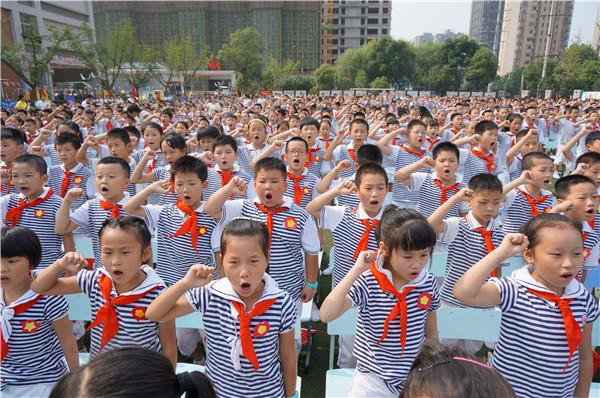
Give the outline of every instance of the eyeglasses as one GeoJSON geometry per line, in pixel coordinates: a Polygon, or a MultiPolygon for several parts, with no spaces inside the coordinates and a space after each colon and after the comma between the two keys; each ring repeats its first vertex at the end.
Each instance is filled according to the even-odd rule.
{"type": "Polygon", "coordinates": [[[307,154],[307,151],[290,150],[287,152],[293,155],[302,155],[307,154]]]}
{"type": "Polygon", "coordinates": [[[416,135],[425,136],[427,135],[426,131],[412,131],[411,133],[416,135]]]}
{"type": "Polygon", "coordinates": [[[418,373],[419,372],[423,372],[427,370],[429,370],[440,365],[447,364],[452,362],[452,360],[456,360],[460,361],[467,362],[483,367],[488,369],[492,369],[490,366],[468,358],[456,356],[455,356],[450,359],[444,360],[422,368],[417,368],[418,373]]]}

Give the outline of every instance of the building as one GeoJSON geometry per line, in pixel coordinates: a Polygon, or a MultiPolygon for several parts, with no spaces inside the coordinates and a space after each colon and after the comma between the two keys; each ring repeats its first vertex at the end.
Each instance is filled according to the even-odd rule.
{"type": "MultiPolygon", "coordinates": [[[[76,33],[82,24],[88,24],[93,27],[94,23],[91,1],[5,1],[1,2],[2,30],[2,43],[18,43],[22,41],[24,32],[33,32],[44,36],[49,34],[49,26],[60,29],[69,28],[76,33]]],[[[82,62],[66,49],[58,52],[49,65],[52,72],[47,74],[45,82],[48,87],[52,87],[55,83],[77,81],[81,80],[80,74],[85,68],[82,62]]],[[[2,62],[2,86],[4,95],[13,98],[24,90],[17,75],[9,66],[2,62]]]]}
{"type": "Polygon", "coordinates": [[[434,42],[444,42],[448,40],[454,40],[462,36],[464,36],[464,33],[456,32],[446,29],[444,32],[435,34],[434,37],[434,42]]]}
{"type": "Polygon", "coordinates": [[[215,56],[224,43],[228,43],[232,32],[248,27],[253,27],[261,34],[265,48],[265,57],[272,57],[280,62],[290,59],[300,62],[301,70],[314,70],[320,65],[320,23],[321,6],[319,2],[283,1],[254,2],[244,1],[169,1],[155,2],[121,1],[93,2],[97,37],[102,37],[121,21],[128,18],[132,21],[137,39],[140,43],[161,48],[168,39],[189,35],[198,52],[205,44],[215,56]]]}
{"type": "Polygon", "coordinates": [[[427,32],[420,35],[419,35],[415,38],[414,42],[416,46],[420,46],[429,42],[433,42],[434,38],[433,34],[428,32],[427,32]]]}
{"type": "Polygon", "coordinates": [[[323,63],[333,64],[347,49],[360,47],[372,40],[391,34],[391,9],[392,5],[390,0],[322,0],[321,50],[321,59],[323,63]]]}
{"type": "Polygon", "coordinates": [[[505,1],[485,0],[473,0],[471,10],[469,36],[471,39],[475,40],[493,50],[496,55],[498,55],[500,44],[500,39],[502,31],[502,21],[505,1]]]}
{"type": "Polygon", "coordinates": [[[600,51],[600,5],[599,3],[598,8],[597,15],[595,23],[594,34],[593,38],[592,45],[596,50],[600,51]]]}
{"type": "Polygon", "coordinates": [[[499,54],[499,74],[503,75],[523,66],[528,65],[544,58],[547,49],[548,58],[558,60],[563,55],[568,43],[573,13],[573,0],[568,1],[556,0],[531,1],[516,0],[505,2],[504,7],[499,54]]]}

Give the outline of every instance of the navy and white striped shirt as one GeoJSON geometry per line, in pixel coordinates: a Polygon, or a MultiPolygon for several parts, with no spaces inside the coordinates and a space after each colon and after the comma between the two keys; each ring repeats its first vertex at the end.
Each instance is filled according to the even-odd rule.
{"type": "MultiPolygon", "coordinates": [[[[305,208],[308,203],[318,196],[318,191],[317,193],[316,187],[320,180],[316,175],[311,173],[305,168],[302,175],[304,177],[297,183],[300,187],[302,194],[302,198],[299,207],[305,208]]],[[[287,180],[287,188],[285,194],[286,197],[294,198],[294,182],[288,175],[287,180]]],[[[292,173],[291,172],[288,167],[288,173],[292,173]]]]}
{"type": "Polygon", "coordinates": [[[316,144],[309,150],[312,151],[312,162],[309,162],[308,167],[308,172],[319,178],[320,178],[323,173],[323,156],[325,152],[325,145],[319,146],[316,144]]]}
{"type": "MultiPolygon", "coordinates": [[[[214,168],[208,169],[207,188],[204,192],[203,195],[204,200],[208,200],[208,198],[218,190],[222,188],[222,180],[221,171],[217,163],[214,168]]],[[[233,169],[231,172],[233,177],[238,177],[245,181],[247,186],[247,191],[245,196],[236,196],[235,199],[253,199],[255,196],[253,179],[251,174],[245,171],[241,170],[237,164],[235,164],[233,169]]]]}
{"type": "MultiPolygon", "coordinates": [[[[75,209],[79,207],[89,199],[88,190],[88,184],[93,184],[95,181],[95,177],[89,168],[80,163],[78,163],[69,171],[73,173],[69,178],[69,183],[65,194],[72,188],[80,188],[84,191],[84,195],[79,199],[77,199],[72,202],[71,209],[75,209]]],[[[48,170],[48,184],[54,191],[57,195],[61,195],[62,184],[66,171],[63,163],[59,165],[51,166],[48,170]]]]}
{"type": "Polygon", "coordinates": [[[235,301],[243,303],[227,278],[214,281],[205,286],[188,291],[185,296],[193,308],[201,314],[207,332],[206,349],[206,373],[213,383],[219,396],[235,398],[260,397],[285,397],[279,354],[279,335],[293,331],[296,323],[296,305],[289,295],[278,287],[276,282],[267,274],[263,276],[264,286],[262,295],[257,302],[277,298],[268,311],[251,319],[250,326],[253,336],[252,340],[260,368],[255,372],[252,364],[243,356],[241,348],[239,316],[231,302],[235,301]],[[267,327],[265,334],[257,332],[259,326],[267,327]]]}
{"type": "MultiPolygon", "coordinates": [[[[238,163],[241,169],[252,176],[253,170],[250,164],[255,157],[267,150],[270,146],[266,144],[262,149],[255,149],[252,143],[247,144],[243,143],[238,147],[238,163]]],[[[269,157],[281,158],[281,151],[278,150],[272,153],[269,157]]]]}
{"type": "MultiPolygon", "coordinates": [[[[394,158],[394,167],[396,171],[420,160],[423,156],[427,156],[431,155],[427,151],[423,151],[421,155],[414,154],[407,152],[406,148],[401,146],[399,147],[393,146],[393,151],[391,156],[394,158]]],[[[397,182],[393,182],[393,198],[394,202],[407,201],[418,202],[419,195],[417,191],[411,191],[405,186],[397,182]]],[[[429,169],[425,168],[421,168],[416,171],[422,173],[430,173],[429,169]]]]}
{"type": "MultiPolygon", "coordinates": [[[[460,148],[461,160],[464,159],[463,166],[464,173],[463,178],[463,183],[468,186],[470,179],[479,174],[487,174],[498,175],[500,171],[498,165],[498,156],[494,156],[493,163],[494,161],[494,169],[490,172],[487,167],[487,161],[475,155],[470,151],[466,151],[460,148]]],[[[493,152],[491,152],[485,156],[489,156],[493,154],[493,152]]],[[[479,150],[479,148],[472,148],[475,150],[479,150]]]]}
{"type": "Polygon", "coordinates": [[[333,151],[333,155],[334,165],[344,160],[349,160],[352,164],[350,168],[347,169],[340,172],[338,178],[343,179],[347,179],[353,175],[358,166],[356,162],[356,156],[358,149],[353,148],[353,143],[351,142],[346,145],[343,144],[336,147],[333,151]],[[350,150],[352,150],[354,156],[351,155],[350,150]]]}
{"type": "MultiPolygon", "coordinates": [[[[518,232],[522,225],[533,218],[532,208],[525,195],[528,195],[533,198],[532,196],[524,185],[521,185],[515,189],[514,189],[507,194],[504,203],[505,215],[503,225],[503,229],[505,233],[513,233],[518,232]]],[[[534,204],[539,214],[544,214],[549,209],[555,205],[556,200],[550,191],[545,190],[541,190],[541,196],[546,196],[546,198],[543,202],[534,204]]]]}
{"type": "MultiPolygon", "coordinates": [[[[431,216],[435,210],[440,207],[442,203],[441,198],[442,192],[435,182],[438,178],[436,172],[430,173],[424,173],[418,172],[410,175],[410,185],[409,190],[418,194],[417,210],[426,217],[431,216]]],[[[465,212],[469,209],[463,201],[453,206],[446,217],[458,217],[460,212],[465,212]]],[[[454,181],[460,184],[453,189],[447,189],[447,201],[465,186],[458,175],[454,181]]],[[[401,185],[398,181],[394,183],[401,185]]],[[[448,186],[443,187],[448,188],[448,186]]]]}
{"type": "Polygon", "coordinates": [[[27,310],[19,314],[14,314],[13,308],[20,304],[24,304],[33,300],[40,295],[30,290],[8,306],[4,301],[3,289],[0,289],[0,320],[3,336],[8,344],[9,350],[2,363],[0,386],[2,390],[8,385],[32,385],[46,383],[54,383],[68,373],[66,361],[62,347],[53,327],[53,322],[67,316],[68,308],[67,302],[63,296],[43,296],[27,310]]]}
{"type": "MultiPolygon", "coordinates": [[[[527,289],[550,292],[546,287],[533,279],[527,266],[514,272],[510,278],[491,278],[490,282],[496,285],[500,293],[500,308],[502,312],[500,335],[490,364],[508,380],[518,397],[533,398],[541,398],[572,397],[578,380],[579,370],[579,350],[575,351],[564,373],[563,369],[567,363],[569,352],[562,314],[555,304],[531,293],[527,289]]],[[[579,282],[572,280],[566,288],[562,298],[571,298],[569,305],[575,319],[582,330],[585,324],[594,322],[600,315],[600,311],[594,298],[579,282]]]]}

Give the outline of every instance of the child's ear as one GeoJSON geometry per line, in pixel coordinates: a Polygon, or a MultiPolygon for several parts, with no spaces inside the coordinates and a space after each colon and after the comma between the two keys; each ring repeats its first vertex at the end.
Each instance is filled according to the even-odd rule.
{"type": "Polygon", "coordinates": [[[384,242],[382,241],[378,242],[379,252],[385,256],[388,256],[388,251],[386,246],[384,242]]]}
{"type": "Polygon", "coordinates": [[[45,174],[41,176],[41,180],[44,186],[45,185],[46,185],[48,181],[49,178],[47,174],[45,174]]]}
{"type": "Polygon", "coordinates": [[[556,199],[557,204],[559,204],[563,202],[563,199],[557,198],[557,201],[556,199]]]}
{"type": "Polygon", "coordinates": [[[523,256],[527,263],[530,264],[534,264],[534,259],[533,252],[532,250],[528,248],[523,252],[523,256]]]}
{"type": "Polygon", "coordinates": [[[152,263],[152,247],[151,245],[144,248],[142,254],[142,263],[145,263],[151,265],[152,263]]]}

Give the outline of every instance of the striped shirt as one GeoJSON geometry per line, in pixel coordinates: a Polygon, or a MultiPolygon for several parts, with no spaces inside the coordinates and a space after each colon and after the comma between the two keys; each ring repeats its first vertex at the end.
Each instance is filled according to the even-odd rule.
{"type": "MultiPolygon", "coordinates": [[[[429,152],[423,151],[420,155],[407,152],[406,148],[401,146],[402,147],[392,147],[393,149],[392,155],[394,159],[394,166],[395,170],[399,170],[422,159],[423,156],[429,156],[429,152]]],[[[393,198],[394,202],[406,201],[417,202],[419,198],[419,194],[418,191],[411,191],[404,185],[394,181],[393,186],[393,198]]],[[[418,172],[426,174],[430,172],[427,168],[421,168],[416,171],[418,172]]]]}
{"type": "Polygon", "coordinates": [[[265,313],[251,319],[250,326],[253,336],[252,340],[259,364],[259,369],[255,372],[253,366],[242,353],[240,338],[240,326],[237,312],[231,303],[233,301],[243,303],[227,278],[214,281],[205,286],[188,291],[185,296],[193,308],[201,314],[207,332],[206,347],[206,373],[213,383],[218,396],[231,398],[264,397],[284,397],[284,389],[279,354],[279,336],[294,329],[296,321],[296,305],[287,293],[277,287],[277,283],[267,274],[263,274],[264,290],[258,302],[274,298],[278,298],[265,313]],[[267,326],[265,334],[258,334],[258,325],[267,326]]]}
{"type": "MultiPolygon", "coordinates": [[[[465,307],[459,300],[455,298],[453,292],[454,286],[463,275],[467,271],[480,260],[488,254],[484,238],[476,229],[482,226],[475,218],[471,210],[465,217],[455,217],[444,220],[444,232],[437,238],[448,243],[448,252],[443,283],[440,290],[441,296],[444,301],[456,306],[465,307]],[[469,253],[468,257],[465,253],[469,253]]],[[[501,243],[505,235],[503,231],[497,226],[495,220],[491,220],[486,229],[493,231],[492,239],[494,247],[498,247],[501,243]]]]}
{"type": "MultiPolygon", "coordinates": [[[[300,190],[302,194],[299,206],[304,209],[308,203],[318,196],[318,193],[316,187],[320,180],[317,175],[311,173],[305,168],[302,174],[302,179],[298,183],[300,190]]],[[[287,188],[284,196],[291,198],[295,198],[294,182],[288,175],[287,180],[287,188]]],[[[288,173],[292,173],[291,172],[288,167],[288,173]]]]}
{"type": "MultiPolygon", "coordinates": [[[[265,146],[261,149],[255,149],[252,143],[246,144],[244,143],[238,147],[238,163],[241,169],[242,170],[252,175],[253,173],[253,169],[250,164],[254,158],[265,151],[269,149],[270,146],[265,144],[265,146]]],[[[279,150],[272,153],[269,157],[281,158],[281,151],[279,150]]]]}
{"type": "MultiPolygon", "coordinates": [[[[499,340],[493,354],[491,365],[503,375],[511,385],[519,397],[532,398],[541,398],[572,397],[578,380],[579,370],[579,350],[575,351],[565,371],[563,369],[567,363],[569,352],[563,320],[560,310],[552,303],[529,292],[528,287],[539,291],[550,292],[545,286],[534,280],[527,266],[514,272],[510,278],[491,278],[490,282],[496,286],[500,293],[500,307],[502,314],[499,340]]],[[[585,324],[594,322],[600,316],[600,311],[593,297],[579,282],[573,280],[566,286],[562,299],[571,298],[569,305],[575,319],[582,329],[585,324]]]]}
{"type": "Polygon", "coordinates": [[[344,160],[349,160],[351,163],[351,167],[347,169],[340,172],[338,178],[343,179],[347,179],[353,175],[358,166],[356,162],[356,155],[359,149],[354,149],[352,141],[346,145],[343,144],[336,147],[333,152],[334,165],[344,160]]]}
{"type": "MultiPolygon", "coordinates": [[[[357,370],[361,372],[375,375],[383,380],[392,393],[401,393],[413,362],[425,341],[425,327],[429,311],[436,311],[440,306],[440,299],[434,275],[429,273],[425,267],[418,276],[400,289],[400,294],[405,288],[414,286],[414,290],[407,294],[406,299],[408,309],[407,320],[406,343],[403,354],[400,342],[400,324],[396,318],[389,323],[389,330],[385,340],[378,342],[383,335],[385,320],[398,302],[395,296],[382,290],[370,269],[359,276],[350,289],[348,295],[353,307],[358,307],[358,316],[354,349],[354,354],[357,359],[357,370]]],[[[392,273],[382,266],[384,256],[380,255],[377,260],[377,267],[393,284],[392,273]]]]}
{"type": "MultiPolygon", "coordinates": [[[[26,208],[16,224],[16,226],[24,227],[33,231],[39,239],[42,247],[42,256],[41,261],[36,269],[40,270],[45,268],[64,255],[62,249],[63,237],[55,233],[55,221],[56,215],[63,201],[55,194],[38,205],[26,208]]],[[[11,209],[18,207],[20,199],[24,199],[28,201],[22,193],[6,195],[0,198],[0,203],[2,222],[4,225],[7,212],[11,209]]],[[[37,198],[42,198],[46,196],[51,188],[45,186],[42,192],[37,198]]]]}
{"type": "MultiPolygon", "coordinates": [[[[417,210],[426,217],[431,216],[435,210],[441,206],[442,202],[442,190],[435,182],[438,178],[436,172],[430,173],[425,173],[417,172],[410,175],[410,192],[418,192],[417,210]]],[[[458,217],[460,212],[467,212],[468,208],[464,202],[455,204],[445,217],[458,217]]],[[[455,182],[460,185],[448,190],[448,186],[444,186],[447,190],[447,200],[456,194],[461,189],[465,187],[460,177],[456,175],[455,182]]],[[[395,184],[399,184],[397,181],[395,184]]]]}
{"type": "MultiPolygon", "coordinates": [[[[490,172],[487,167],[487,162],[483,159],[475,155],[470,151],[466,151],[463,149],[459,149],[461,156],[461,162],[464,158],[463,167],[464,172],[463,179],[463,183],[468,186],[470,179],[479,174],[492,174],[497,176],[499,172],[498,163],[498,156],[494,155],[494,169],[490,172]]],[[[489,156],[493,154],[492,152],[485,156],[489,156]]],[[[478,150],[478,148],[473,148],[474,150],[478,150]]]]}
{"type": "Polygon", "coordinates": [[[316,144],[310,149],[308,154],[312,156],[312,162],[309,155],[309,160],[307,168],[309,173],[315,176],[320,178],[323,173],[323,156],[325,152],[325,146],[323,145],[320,146],[316,144]]]}
{"type": "MultiPolygon", "coordinates": [[[[361,203],[357,207],[353,208],[342,206],[324,206],[321,211],[319,225],[324,229],[331,230],[333,239],[333,246],[335,250],[333,277],[333,286],[338,285],[354,265],[356,261],[354,254],[364,231],[367,229],[361,220],[367,220],[372,224],[375,220],[379,221],[384,210],[383,206],[374,218],[369,217],[364,210],[361,203]]],[[[367,250],[377,250],[378,244],[375,238],[375,227],[370,232],[368,241],[367,250]]]]}
{"type": "Polygon", "coordinates": [[[148,205],[143,207],[146,215],[147,225],[151,231],[156,230],[157,242],[157,259],[156,271],[169,287],[185,276],[190,266],[198,263],[211,266],[215,264],[213,253],[219,245],[212,241],[221,238],[213,235],[216,224],[215,220],[203,211],[204,202],[196,209],[198,233],[197,251],[193,248],[190,234],[173,237],[185,220],[185,214],[174,204],[162,206],[158,205],[148,205]]]}
{"type": "Polygon", "coordinates": [[[512,162],[509,167],[509,172],[510,180],[513,181],[517,179],[521,176],[522,172],[522,157],[520,156],[514,156],[512,162]]]}
{"type": "MultiPolygon", "coordinates": [[[[273,227],[269,263],[269,275],[278,283],[279,287],[289,294],[295,302],[304,286],[305,265],[302,251],[309,255],[317,255],[320,248],[320,243],[316,226],[314,219],[302,208],[295,205],[290,198],[284,197],[283,207],[288,208],[273,215],[273,227]]],[[[223,227],[237,217],[246,217],[263,223],[267,222],[267,214],[258,209],[255,203],[260,203],[258,197],[254,200],[230,200],[225,203],[222,210],[222,216],[218,228],[215,232],[219,237],[223,227]]]]}
{"type": "MultiPolygon", "coordinates": [[[[155,168],[152,172],[156,181],[162,180],[171,181],[171,175],[170,171],[171,165],[167,164],[167,165],[160,167],[155,168]]],[[[174,191],[172,186],[170,191],[165,194],[160,195],[158,202],[159,205],[173,204],[176,203],[177,195],[174,191]]]]}
{"type": "Polygon", "coordinates": [[[598,262],[600,254],[600,236],[591,226],[589,222],[585,221],[582,224],[582,232],[584,240],[583,243],[583,249],[584,247],[583,255],[585,260],[584,263],[584,267],[579,270],[578,275],[579,281],[583,275],[584,268],[595,268],[598,266],[598,262]]]}
{"type": "MultiPolygon", "coordinates": [[[[89,167],[92,171],[93,174],[96,175],[96,170],[98,163],[100,159],[89,159],[89,167]]],[[[136,167],[136,161],[132,158],[130,156],[129,161],[130,173],[129,177],[131,180],[131,177],[136,167]]],[[[136,194],[136,184],[134,184],[130,183],[127,190],[130,195],[133,196],[136,194]]]]}
{"type": "Polygon", "coordinates": [[[0,289],[0,319],[3,336],[7,341],[9,348],[8,352],[2,363],[0,386],[2,390],[8,385],[32,385],[44,383],[55,383],[63,376],[68,373],[68,370],[62,347],[53,327],[53,322],[67,316],[68,308],[67,302],[63,296],[43,296],[27,310],[19,314],[14,314],[13,308],[20,304],[24,304],[33,300],[40,295],[30,290],[8,306],[4,301],[3,289],[0,289]]]}
{"type": "MultiPolygon", "coordinates": [[[[72,201],[71,209],[76,209],[89,199],[88,190],[88,184],[92,184],[95,183],[95,178],[91,170],[79,162],[69,171],[73,174],[68,177],[69,182],[65,194],[72,188],[81,188],[84,192],[82,198],[72,201]]],[[[48,170],[48,184],[54,191],[57,195],[61,194],[62,185],[66,170],[63,163],[59,165],[51,166],[48,170]]]]}
{"type": "MultiPolygon", "coordinates": [[[[513,233],[518,232],[522,225],[534,217],[534,212],[526,196],[527,195],[533,198],[524,185],[520,186],[507,193],[504,204],[505,214],[503,225],[503,229],[505,233],[513,233]]],[[[545,195],[546,199],[539,203],[533,204],[537,210],[538,214],[543,214],[556,204],[556,200],[550,191],[545,190],[541,190],[540,198],[545,195]]]]}
{"type": "MultiPolygon", "coordinates": [[[[117,314],[119,325],[118,333],[103,347],[102,353],[116,348],[133,346],[146,348],[156,351],[161,352],[158,323],[146,319],[145,314],[146,309],[165,287],[164,283],[152,268],[144,265],[141,270],[146,274],[145,280],[132,290],[121,294],[120,296],[140,294],[146,292],[156,286],[158,287],[133,303],[129,304],[113,306],[117,314]]],[[[101,307],[106,304],[101,292],[99,284],[99,277],[103,274],[110,278],[109,273],[103,268],[92,271],[82,270],[77,273],[77,282],[82,292],[89,297],[92,313],[94,318],[101,307]]],[[[90,352],[91,358],[100,353],[100,348],[103,323],[91,329],[90,352]]],[[[111,294],[111,299],[115,299],[118,295],[113,282],[111,294]]]]}
{"type": "Polygon", "coordinates": [[[43,151],[45,151],[47,155],[50,159],[51,166],[55,166],[60,165],[63,163],[58,154],[58,152],[55,145],[53,144],[47,144],[42,146],[43,151]]]}
{"type": "MultiPolygon", "coordinates": [[[[207,188],[203,194],[203,198],[206,200],[218,190],[222,188],[222,179],[221,170],[217,163],[214,168],[208,169],[207,188]]],[[[232,171],[231,169],[232,177],[238,177],[245,181],[248,189],[245,196],[236,196],[235,199],[253,199],[255,195],[253,179],[251,174],[245,171],[241,170],[236,163],[232,171]]]]}

